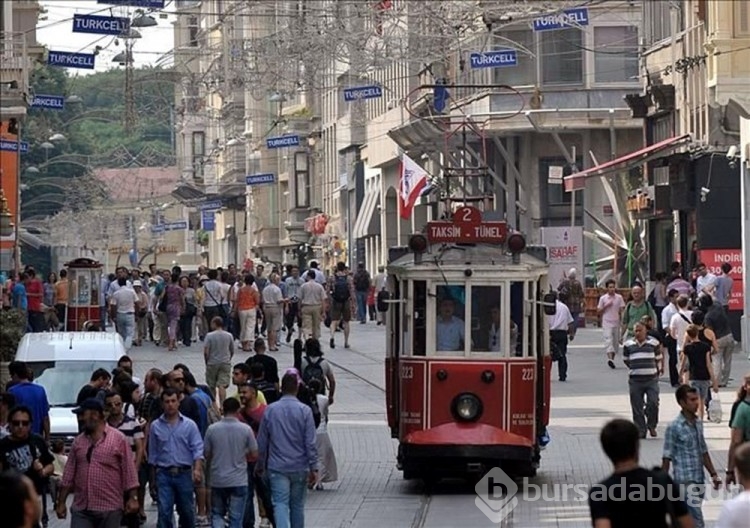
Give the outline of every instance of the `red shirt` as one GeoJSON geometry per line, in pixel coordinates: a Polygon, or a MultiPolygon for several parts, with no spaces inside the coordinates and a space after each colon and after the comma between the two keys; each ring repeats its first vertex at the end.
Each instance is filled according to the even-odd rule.
{"type": "Polygon", "coordinates": [[[124,509],[124,492],[138,488],[139,484],[133,456],[129,445],[123,433],[106,424],[104,434],[98,442],[94,443],[88,435],[80,434],[74,439],[61,482],[62,487],[71,486],[74,494],[73,509],[100,512],[110,512],[124,509]]]}
{"type": "Polygon", "coordinates": [[[42,307],[43,295],[44,291],[42,282],[38,279],[34,279],[29,281],[26,286],[28,302],[28,311],[33,312],[42,312],[42,307]]]}

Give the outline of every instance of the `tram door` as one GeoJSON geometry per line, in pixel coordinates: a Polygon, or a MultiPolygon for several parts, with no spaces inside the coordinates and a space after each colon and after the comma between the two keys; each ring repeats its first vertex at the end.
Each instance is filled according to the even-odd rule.
{"type": "MultiPolygon", "coordinates": [[[[386,371],[385,381],[386,385],[386,396],[387,416],[392,438],[399,438],[400,404],[400,387],[399,360],[403,353],[401,349],[403,333],[407,330],[403,327],[402,316],[403,307],[400,302],[394,302],[389,307],[386,318],[389,333],[387,339],[387,352],[385,361],[386,371]]],[[[402,284],[394,277],[390,277],[389,282],[389,288],[392,293],[392,299],[397,301],[401,299],[402,284]]]]}

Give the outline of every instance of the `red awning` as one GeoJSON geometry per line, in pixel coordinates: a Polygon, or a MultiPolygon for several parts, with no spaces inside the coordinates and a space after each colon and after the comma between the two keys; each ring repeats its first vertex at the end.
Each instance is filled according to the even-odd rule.
{"type": "Polygon", "coordinates": [[[679,146],[690,140],[690,135],[684,135],[671,138],[630,153],[616,159],[568,176],[564,178],[564,183],[565,191],[575,191],[584,189],[586,179],[591,176],[603,176],[611,173],[629,169],[647,162],[655,157],[679,146]]]}

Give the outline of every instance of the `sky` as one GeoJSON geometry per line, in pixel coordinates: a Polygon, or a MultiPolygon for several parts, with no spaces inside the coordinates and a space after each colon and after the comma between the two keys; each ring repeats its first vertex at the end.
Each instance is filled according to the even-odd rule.
{"type": "MultiPolygon", "coordinates": [[[[40,4],[48,11],[41,15],[37,27],[37,40],[51,51],[93,53],[97,44],[103,48],[95,60],[95,70],[69,68],[70,75],[86,75],[98,71],[105,71],[115,67],[121,67],[111,61],[114,56],[124,50],[124,42],[119,38],[119,45],[115,45],[115,38],[111,36],[77,33],[72,32],[72,19],[75,14],[94,14],[102,16],[133,16],[136,8],[115,6],[99,3],[95,0],[40,0],[40,4]]],[[[173,25],[174,17],[172,5],[173,1],[167,0],[163,14],[152,13],[157,20],[158,26],[137,29],[143,37],[134,41],[134,62],[136,67],[151,65],[172,65],[170,53],[173,47],[173,25]]]]}

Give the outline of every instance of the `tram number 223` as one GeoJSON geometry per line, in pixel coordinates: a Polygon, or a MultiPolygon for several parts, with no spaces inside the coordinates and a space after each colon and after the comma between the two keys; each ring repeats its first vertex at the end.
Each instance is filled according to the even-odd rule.
{"type": "Polygon", "coordinates": [[[403,365],[401,366],[400,375],[401,379],[413,379],[414,375],[414,370],[413,366],[403,365]]]}
{"type": "Polygon", "coordinates": [[[534,377],[534,369],[533,367],[531,368],[522,368],[521,371],[521,381],[533,381],[534,377]]]}

